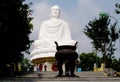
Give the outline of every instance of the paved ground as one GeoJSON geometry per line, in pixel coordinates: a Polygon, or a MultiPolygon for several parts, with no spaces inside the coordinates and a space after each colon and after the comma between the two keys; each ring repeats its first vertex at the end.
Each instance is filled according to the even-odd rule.
{"type": "Polygon", "coordinates": [[[0,82],[120,82],[120,77],[109,77],[105,76],[103,72],[76,72],[74,73],[80,77],[54,77],[56,76],[58,72],[41,72],[41,74],[39,77],[37,73],[33,73],[21,76],[17,76],[13,78],[2,78],[1,77],[0,82]]]}
{"type": "MultiPolygon", "coordinates": [[[[87,72],[75,72],[76,75],[80,77],[106,77],[104,73],[102,72],[94,72],[91,71],[87,72]]],[[[59,73],[57,72],[41,72],[40,75],[41,73],[40,77],[47,78],[54,77],[59,73]]],[[[39,77],[37,73],[33,73],[29,74],[22,76],[20,77],[39,77]]]]}

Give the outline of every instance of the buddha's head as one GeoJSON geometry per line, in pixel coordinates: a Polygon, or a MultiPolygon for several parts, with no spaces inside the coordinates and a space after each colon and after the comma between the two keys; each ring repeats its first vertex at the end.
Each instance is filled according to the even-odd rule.
{"type": "Polygon", "coordinates": [[[50,16],[55,18],[59,18],[60,16],[60,7],[56,5],[55,5],[51,7],[51,11],[50,16]]]}

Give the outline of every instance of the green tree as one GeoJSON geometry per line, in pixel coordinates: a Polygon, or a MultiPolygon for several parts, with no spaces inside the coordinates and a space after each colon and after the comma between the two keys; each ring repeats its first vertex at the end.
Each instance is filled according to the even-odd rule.
{"type": "Polygon", "coordinates": [[[103,56],[103,61],[106,65],[106,66],[109,64],[106,64],[111,62],[112,61],[108,61],[110,62],[106,61],[114,57],[113,55],[116,49],[115,48],[115,43],[116,41],[119,37],[119,33],[116,29],[116,24],[117,24],[116,22],[112,24],[111,21],[110,16],[108,14],[104,13],[100,13],[98,20],[97,18],[93,19],[95,20],[89,21],[88,25],[86,25],[86,27],[83,32],[88,36],[88,38],[92,39],[92,40],[91,44],[92,43],[94,48],[95,48],[97,52],[101,52],[103,56]]]}
{"type": "Polygon", "coordinates": [[[115,70],[120,72],[120,57],[117,61],[117,59],[113,59],[112,62],[111,67],[115,70]]]}
{"type": "Polygon", "coordinates": [[[6,75],[9,74],[7,75],[11,74],[9,73],[12,68],[11,66],[17,65],[18,63],[22,61],[23,56],[23,52],[29,52],[30,45],[32,41],[32,40],[29,39],[29,35],[31,32],[32,28],[32,24],[30,22],[32,19],[32,17],[30,16],[32,12],[31,11],[28,4],[23,4],[24,0],[0,0],[0,39],[1,37],[0,42],[0,50],[1,54],[0,61],[0,76],[6,75]],[[9,66],[9,70],[7,67],[9,66]],[[7,72],[6,70],[7,69],[7,72]]]}
{"type": "Polygon", "coordinates": [[[80,56],[81,63],[80,63],[79,67],[81,67],[83,71],[88,71],[93,70],[94,64],[94,63],[98,62],[96,63],[100,65],[100,60],[99,62],[100,58],[95,55],[97,54],[91,53],[81,53],[80,56]]]}
{"type": "Polygon", "coordinates": [[[25,58],[22,59],[24,60],[20,63],[21,65],[21,71],[24,73],[28,71],[33,71],[33,66],[30,61],[29,59],[25,58]]]}

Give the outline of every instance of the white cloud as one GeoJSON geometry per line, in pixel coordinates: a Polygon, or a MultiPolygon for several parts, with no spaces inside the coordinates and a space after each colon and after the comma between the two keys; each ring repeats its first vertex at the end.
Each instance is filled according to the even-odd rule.
{"type": "Polygon", "coordinates": [[[40,26],[43,20],[44,21],[47,17],[48,19],[49,13],[48,15],[49,9],[49,4],[48,6],[47,2],[40,2],[42,3],[38,3],[33,6],[33,17],[34,19],[32,21],[33,27],[34,25],[33,30],[31,34],[31,38],[35,40],[36,39],[38,38],[38,34],[39,32],[40,26]]]}
{"type": "MultiPolygon", "coordinates": [[[[101,9],[100,7],[96,5],[96,2],[95,4],[93,0],[79,0],[79,6],[88,11],[94,13],[98,13],[102,10],[101,9]]],[[[87,12],[87,14],[88,14],[88,13],[87,12]]]]}
{"type": "Polygon", "coordinates": [[[36,4],[35,8],[36,14],[40,14],[39,15],[41,14],[44,15],[46,11],[47,13],[48,11],[48,4],[44,2],[36,4]]]}

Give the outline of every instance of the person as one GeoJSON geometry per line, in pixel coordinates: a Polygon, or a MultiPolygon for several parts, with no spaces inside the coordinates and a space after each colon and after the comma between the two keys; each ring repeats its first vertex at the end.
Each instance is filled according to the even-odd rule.
{"type": "Polygon", "coordinates": [[[34,72],[38,71],[37,70],[37,64],[35,64],[34,68],[34,72]]]}
{"type": "Polygon", "coordinates": [[[47,71],[47,65],[44,65],[44,71],[47,71]]]}
{"type": "Polygon", "coordinates": [[[36,68],[38,76],[42,75],[40,69],[41,71],[40,67],[42,65],[38,63],[36,68]]]}
{"type": "Polygon", "coordinates": [[[36,69],[38,74],[40,71],[39,64],[38,63],[36,69]]]}

